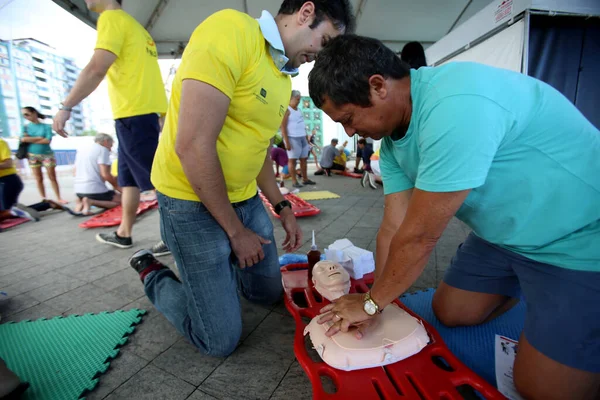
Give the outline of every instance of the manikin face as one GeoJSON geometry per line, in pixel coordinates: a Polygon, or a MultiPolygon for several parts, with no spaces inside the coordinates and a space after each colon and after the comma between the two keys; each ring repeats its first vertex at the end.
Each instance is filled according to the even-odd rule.
{"type": "Polygon", "coordinates": [[[313,267],[313,283],[316,289],[322,296],[331,301],[332,301],[348,293],[350,286],[350,277],[348,273],[340,264],[330,261],[320,261],[313,267]]]}

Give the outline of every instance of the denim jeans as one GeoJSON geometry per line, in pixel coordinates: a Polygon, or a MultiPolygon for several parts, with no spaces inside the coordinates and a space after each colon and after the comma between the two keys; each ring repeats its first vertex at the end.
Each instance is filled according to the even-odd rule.
{"type": "Polygon", "coordinates": [[[242,323],[239,293],[250,301],[267,305],[277,302],[283,294],[281,276],[272,224],[258,195],[242,203],[234,204],[235,211],[244,226],[272,243],[263,245],[264,259],[254,266],[240,269],[226,233],[202,203],[176,199],[157,193],[159,205],[162,238],[173,255],[180,273],[181,282],[169,268],[149,273],[144,282],[146,294],[154,305],[175,327],[182,334],[203,353],[214,356],[226,356],[235,350],[241,335],[242,323]]]}

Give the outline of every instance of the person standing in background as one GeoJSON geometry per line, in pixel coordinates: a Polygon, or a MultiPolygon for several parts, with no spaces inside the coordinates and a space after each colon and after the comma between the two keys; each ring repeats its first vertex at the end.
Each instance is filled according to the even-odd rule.
{"type": "Polygon", "coordinates": [[[310,154],[312,154],[314,158],[315,162],[315,165],[318,171],[320,168],[318,161],[318,157],[315,148],[316,148],[320,150],[322,149],[316,144],[316,138],[317,130],[313,129],[311,134],[309,137],[307,134],[307,139],[309,143],[310,149],[310,154]]]}
{"type": "Polygon", "coordinates": [[[57,163],[50,145],[53,135],[51,126],[42,122],[47,116],[40,113],[33,107],[28,106],[22,109],[22,116],[30,122],[24,129],[21,139],[21,142],[29,143],[28,150],[28,157],[29,165],[35,178],[42,201],[46,199],[46,193],[44,184],[42,167],[45,168],[53,189],[58,201],[63,204],[68,203],[61,198],[59,185],[57,180],[55,168],[57,163]]]}
{"type": "Polygon", "coordinates": [[[303,187],[303,185],[313,185],[316,183],[307,177],[307,161],[310,149],[309,143],[306,137],[305,124],[303,114],[298,108],[301,98],[301,94],[298,90],[293,90],[288,108],[283,118],[281,125],[281,131],[285,144],[289,160],[289,169],[294,187],[297,188],[303,187]],[[296,163],[299,158],[300,166],[304,184],[300,184],[297,179],[296,167],[296,163]]]}
{"type": "Polygon", "coordinates": [[[130,15],[121,9],[122,0],[85,0],[88,10],[100,13],[97,25],[98,35],[94,55],[88,64],[82,71],[69,95],[61,104],[61,108],[54,118],[54,130],[63,137],[68,136],[64,129],[72,109],[96,89],[106,75],[108,79],[108,87],[118,140],[118,184],[122,189],[122,222],[114,233],[99,233],[95,238],[100,242],[121,248],[132,248],[132,232],[140,199],[140,192],[154,189],[150,179],[150,173],[157,146],[160,129],[159,116],[164,116],[167,109],[167,100],[158,63],[158,54],[155,43],[149,33],[130,15]]]}

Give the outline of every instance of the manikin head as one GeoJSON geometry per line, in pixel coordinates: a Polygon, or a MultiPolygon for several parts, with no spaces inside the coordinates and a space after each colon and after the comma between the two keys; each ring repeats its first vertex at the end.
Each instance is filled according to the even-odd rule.
{"type": "Polygon", "coordinates": [[[109,10],[121,9],[122,4],[122,0],[85,0],[86,5],[89,10],[94,12],[101,13],[104,11],[109,10]]]}
{"type": "Polygon", "coordinates": [[[94,139],[95,143],[96,143],[106,148],[107,148],[110,152],[114,143],[114,142],[113,138],[109,135],[104,133],[100,133],[96,135],[94,139]]]}
{"type": "Polygon", "coordinates": [[[276,20],[285,50],[286,55],[289,59],[288,66],[296,68],[304,63],[314,61],[317,54],[329,40],[341,34],[349,33],[354,30],[355,19],[349,0],[284,0],[277,15],[276,20]]]}
{"type": "Polygon", "coordinates": [[[386,136],[403,136],[408,128],[412,111],[410,92],[410,68],[391,50],[378,40],[354,35],[343,35],[331,40],[327,46],[320,54],[309,76],[309,93],[315,105],[320,108],[335,121],[342,124],[348,136],[359,135],[366,138],[380,139],[386,136]]]}
{"type": "Polygon", "coordinates": [[[301,92],[297,90],[293,90],[291,94],[290,105],[293,109],[297,109],[301,99],[301,92]]]}
{"type": "Polygon", "coordinates": [[[349,293],[350,283],[350,277],[347,271],[339,264],[332,261],[325,261],[327,260],[316,263],[313,269],[313,275],[312,280],[316,290],[325,298],[332,301],[344,295],[349,293]]]}

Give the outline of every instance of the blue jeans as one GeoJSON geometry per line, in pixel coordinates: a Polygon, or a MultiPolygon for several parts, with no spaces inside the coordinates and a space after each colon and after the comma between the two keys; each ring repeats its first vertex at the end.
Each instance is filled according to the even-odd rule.
{"type": "Polygon", "coordinates": [[[281,299],[283,293],[280,270],[272,224],[258,196],[233,205],[237,215],[245,227],[272,242],[263,246],[264,260],[253,266],[242,269],[237,266],[237,259],[231,248],[229,240],[225,232],[202,203],[176,199],[157,193],[159,205],[162,238],[173,255],[180,273],[181,282],[169,268],[149,273],[144,282],[146,295],[154,305],[175,327],[183,335],[203,353],[214,356],[226,356],[235,350],[241,335],[242,323],[239,293],[250,301],[266,305],[271,305],[281,299]]]}

